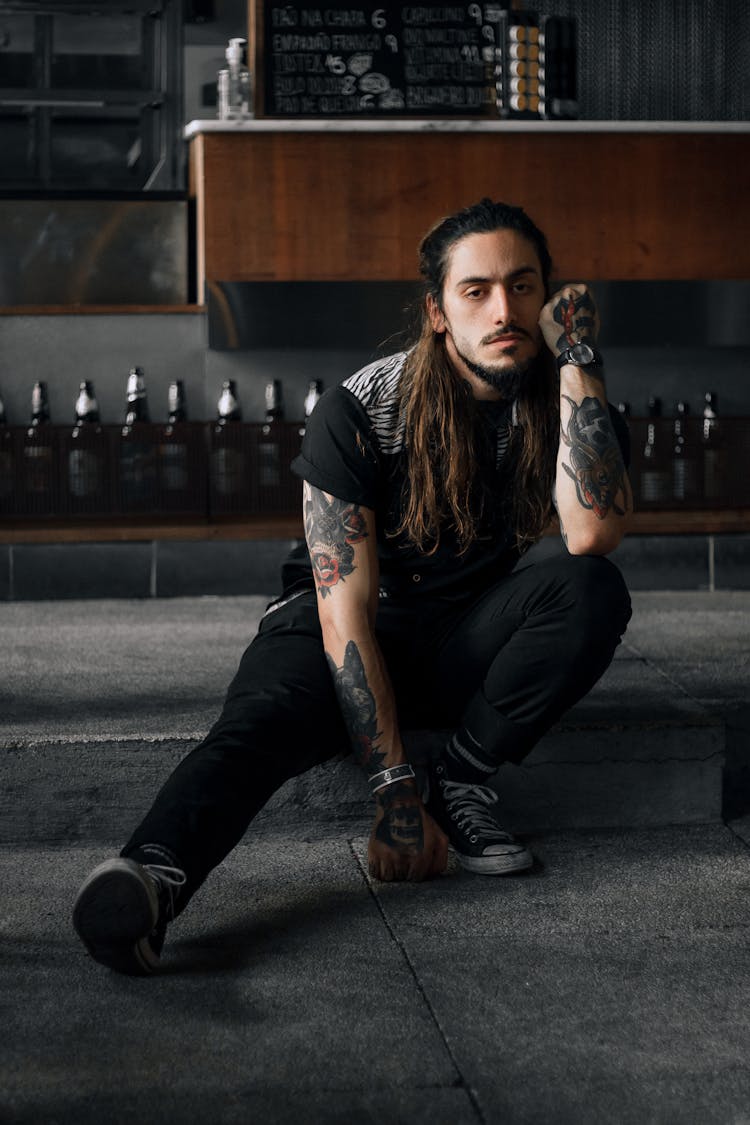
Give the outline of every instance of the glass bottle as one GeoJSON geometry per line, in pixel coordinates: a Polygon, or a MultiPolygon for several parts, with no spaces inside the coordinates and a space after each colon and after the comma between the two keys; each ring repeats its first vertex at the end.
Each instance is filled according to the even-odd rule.
{"type": "Polygon", "coordinates": [[[4,404],[0,397],[0,502],[6,501],[14,495],[14,470],[13,437],[7,422],[4,404]]]}
{"type": "Polygon", "coordinates": [[[77,501],[84,501],[101,494],[104,488],[105,464],[104,437],[100,421],[98,404],[91,381],[81,381],[75,407],[75,424],[69,440],[67,460],[69,496],[75,508],[77,501]]]}
{"type": "Polygon", "coordinates": [[[258,446],[258,482],[261,490],[278,488],[281,482],[281,467],[282,461],[281,450],[283,410],[281,384],[278,379],[267,382],[265,389],[265,399],[266,411],[258,446]]]}
{"type": "Polygon", "coordinates": [[[236,505],[248,489],[247,460],[241,429],[242,412],[234,380],[227,380],[222,385],[222,390],[217,405],[217,420],[213,430],[210,474],[213,492],[227,503],[232,499],[236,505]]]}
{"type": "Polygon", "coordinates": [[[660,440],[659,426],[662,410],[661,400],[653,396],[649,399],[648,410],[647,438],[643,452],[643,465],[641,473],[641,500],[650,503],[665,503],[669,497],[669,476],[660,440]]]}
{"type": "Polygon", "coordinates": [[[120,496],[125,510],[145,510],[155,503],[156,472],[155,452],[143,369],[135,367],[130,370],[127,383],[127,399],[125,419],[121,432],[119,463],[120,496]]]}
{"type": "Polygon", "coordinates": [[[722,430],[718,417],[716,392],[705,392],[704,401],[702,432],[703,494],[704,499],[713,501],[721,498],[725,491],[726,452],[724,446],[722,430]]]}
{"type": "Polygon", "coordinates": [[[308,390],[304,400],[304,423],[300,430],[300,436],[304,436],[307,422],[314,408],[321,396],[323,383],[319,380],[311,380],[308,385],[308,390]]]}
{"type": "Polygon", "coordinates": [[[243,60],[247,40],[238,37],[230,39],[225,52],[227,68],[219,72],[218,85],[218,118],[234,120],[246,119],[252,116],[251,78],[249,69],[243,60]]]}
{"type": "Polygon", "coordinates": [[[186,401],[183,380],[177,380],[170,383],[168,390],[168,414],[167,423],[162,432],[159,448],[163,489],[168,493],[183,492],[188,488],[188,448],[184,425],[187,419],[186,401]]]}
{"type": "Polygon", "coordinates": [[[697,464],[696,455],[689,438],[687,420],[689,413],[689,406],[687,402],[681,401],[676,404],[676,416],[673,429],[672,464],[672,494],[674,499],[682,502],[694,499],[698,494],[697,479],[697,464]]]}
{"type": "Polygon", "coordinates": [[[25,490],[31,500],[34,509],[50,507],[52,498],[54,459],[54,438],[50,424],[50,416],[46,382],[35,382],[32,393],[31,420],[25,436],[23,454],[25,490]]]}
{"type": "Polygon", "coordinates": [[[132,367],[129,373],[126,391],[127,399],[125,425],[132,426],[138,423],[150,423],[150,416],[143,368],[137,367],[132,367]]]}

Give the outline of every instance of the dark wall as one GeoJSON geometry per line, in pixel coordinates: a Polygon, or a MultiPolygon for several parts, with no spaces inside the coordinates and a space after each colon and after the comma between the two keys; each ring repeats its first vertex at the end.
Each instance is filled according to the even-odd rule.
{"type": "Polygon", "coordinates": [[[750,6],[743,0],[533,0],[521,7],[544,15],[575,16],[578,20],[579,97],[582,119],[616,120],[748,120],[750,100],[746,78],[748,51],[750,47],[750,6]]]}

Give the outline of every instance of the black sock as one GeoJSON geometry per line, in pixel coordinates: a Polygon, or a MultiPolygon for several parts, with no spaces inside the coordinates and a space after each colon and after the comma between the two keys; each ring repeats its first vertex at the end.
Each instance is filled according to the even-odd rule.
{"type": "Polygon", "coordinates": [[[466,728],[462,726],[452,735],[439,759],[444,766],[448,779],[468,783],[486,783],[498,768],[498,763],[490,759],[487,753],[466,728]]]}
{"type": "MultiPolygon", "coordinates": [[[[124,849],[121,855],[145,866],[152,865],[183,870],[181,862],[169,849],[159,844],[148,843],[128,849],[124,849]]],[[[172,921],[186,906],[190,896],[185,885],[169,885],[167,893],[161,897],[162,905],[160,909],[166,910],[167,921],[172,921]]]]}
{"type": "Polygon", "coordinates": [[[177,857],[168,849],[162,845],[153,843],[142,844],[121,853],[123,856],[143,865],[148,864],[169,867],[174,867],[182,870],[181,864],[177,857]]]}

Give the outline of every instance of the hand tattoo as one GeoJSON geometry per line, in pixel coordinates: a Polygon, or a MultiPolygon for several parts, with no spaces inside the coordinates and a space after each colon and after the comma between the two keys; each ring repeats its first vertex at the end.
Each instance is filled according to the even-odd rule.
{"type": "Polygon", "coordinates": [[[328,653],[327,658],[345,723],[352,743],[355,759],[372,774],[385,767],[385,754],[378,749],[377,742],[381,734],[377,729],[376,701],[368,683],[361,655],[355,642],[349,641],[346,646],[343,664],[339,669],[328,653]]]}
{"type": "Polygon", "coordinates": [[[563,331],[557,341],[557,348],[561,352],[575,344],[584,340],[591,340],[595,339],[596,323],[595,316],[596,310],[592,297],[587,291],[579,295],[570,294],[561,296],[556,303],[553,312],[553,320],[562,326],[563,331]]]}
{"type": "Polygon", "coordinates": [[[353,572],[354,545],[367,538],[364,518],[358,505],[339,500],[331,496],[330,501],[322,491],[305,483],[304,519],[305,533],[317,587],[322,598],[328,596],[336,585],[353,572]]]}
{"type": "Polygon", "coordinates": [[[625,509],[616,503],[619,495],[626,503],[625,469],[617,441],[612,429],[606,408],[595,397],[585,397],[580,405],[566,395],[562,395],[572,408],[566,427],[561,424],[561,439],[570,449],[571,467],[563,461],[563,468],[575,484],[579,501],[584,508],[592,510],[600,521],[605,519],[611,507],[619,515],[625,515],[625,509]]]}
{"type": "Polygon", "coordinates": [[[375,838],[389,847],[411,854],[421,853],[424,846],[424,833],[421,813],[417,801],[417,793],[411,785],[398,783],[388,787],[378,795],[378,800],[385,813],[375,829],[375,838]]]}

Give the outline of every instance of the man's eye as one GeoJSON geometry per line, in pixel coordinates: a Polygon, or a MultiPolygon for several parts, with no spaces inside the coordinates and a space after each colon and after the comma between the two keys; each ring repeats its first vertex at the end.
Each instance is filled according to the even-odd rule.
{"type": "Polygon", "coordinates": [[[464,293],[466,297],[474,299],[481,297],[483,291],[480,289],[472,289],[464,293]]]}

